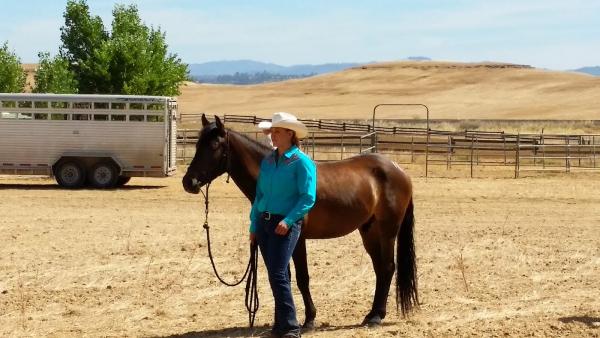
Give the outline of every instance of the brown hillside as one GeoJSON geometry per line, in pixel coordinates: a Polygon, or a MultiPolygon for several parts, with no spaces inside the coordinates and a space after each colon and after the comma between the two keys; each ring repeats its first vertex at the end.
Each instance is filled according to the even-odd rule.
{"type": "MultiPolygon", "coordinates": [[[[261,116],[269,116],[276,111],[291,111],[304,118],[345,119],[370,119],[374,105],[381,103],[422,103],[429,106],[432,118],[483,119],[600,119],[600,78],[576,73],[549,71],[514,65],[489,63],[399,62],[370,65],[304,79],[250,86],[214,85],[186,83],[179,99],[182,114],[203,112],[224,114],[255,114],[261,116]]],[[[378,111],[378,118],[424,118],[419,109],[384,108],[378,111]]]]}

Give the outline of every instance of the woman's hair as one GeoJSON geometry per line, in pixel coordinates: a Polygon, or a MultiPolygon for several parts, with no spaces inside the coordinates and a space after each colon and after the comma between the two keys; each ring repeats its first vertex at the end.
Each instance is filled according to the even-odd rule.
{"type": "Polygon", "coordinates": [[[293,133],[291,140],[291,144],[292,144],[298,147],[299,149],[300,147],[300,142],[297,136],[296,137],[296,132],[294,131],[292,131],[293,133]]]}

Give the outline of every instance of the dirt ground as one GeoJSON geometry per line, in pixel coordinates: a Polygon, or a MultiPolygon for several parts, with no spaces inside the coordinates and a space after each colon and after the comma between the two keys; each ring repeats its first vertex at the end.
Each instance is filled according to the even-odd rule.
{"type": "MultiPolygon", "coordinates": [[[[420,309],[405,319],[397,315],[392,297],[388,304],[388,316],[380,328],[365,328],[358,325],[370,308],[374,289],[374,274],[357,232],[340,239],[308,241],[312,293],[317,309],[317,329],[304,335],[308,337],[392,337],[525,336],[600,337],[600,176],[565,174],[550,177],[534,177],[518,179],[414,178],[420,309]]],[[[206,238],[201,226],[204,217],[201,197],[183,192],[180,173],[169,179],[134,179],[124,189],[107,191],[89,190],[67,191],[59,189],[51,179],[0,176],[0,336],[103,337],[143,336],[162,337],[258,337],[268,332],[274,307],[262,262],[259,271],[260,308],[255,329],[248,329],[243,286],[231,288],[220,285],[214,277],[206,251],[206,238]]],[[[241,274],[248,256],[247,231],[249,204],[233,184],[226,184],[223,177],[212,186],[210,223],[213,245],[218,267],[229,280],[241,274]]],[[[303,303],[294,285],[299,320],[303,320],[303,303]]]]}

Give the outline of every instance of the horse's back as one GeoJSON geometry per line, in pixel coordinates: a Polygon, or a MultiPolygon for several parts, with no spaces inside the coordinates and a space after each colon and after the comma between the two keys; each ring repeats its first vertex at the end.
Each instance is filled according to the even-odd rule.
{"type": "Polygon", "coordinates": [[[308,222],[305,234],[307,238],[328,238],[342,236],[369,222],[384,201],[393,196],[393,200],[404,204],[411,197],[412,191],[410,180],[404,171],[387,158],[378,154],[366,154],[339,161],[317,163],[317,200],[315,205],[308,216],[308,222]]]}

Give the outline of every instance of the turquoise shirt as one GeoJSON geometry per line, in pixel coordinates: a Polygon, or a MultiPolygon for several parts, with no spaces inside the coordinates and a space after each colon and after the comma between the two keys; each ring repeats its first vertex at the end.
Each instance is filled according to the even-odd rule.
{"type": "Polygon", "coordinates": [[[256,196],[250,214],[250,232],[254,233],[261,213],[268,212],[286,216],[283,220],[290,227],[307,214],[314,204],[316,199],[316,167],[313,161],[293,144],[278,160],[277,150],[273,151],[262,160],[256,190],[256,196]]]}

